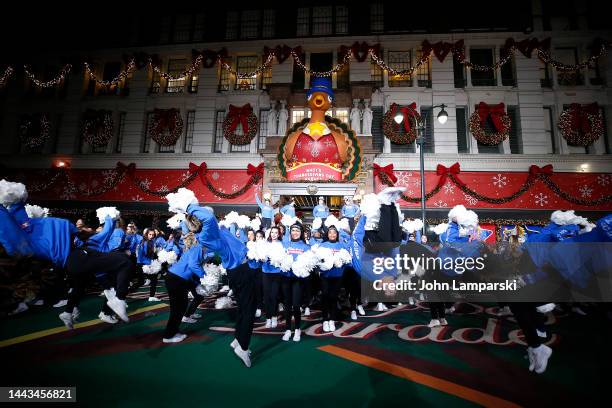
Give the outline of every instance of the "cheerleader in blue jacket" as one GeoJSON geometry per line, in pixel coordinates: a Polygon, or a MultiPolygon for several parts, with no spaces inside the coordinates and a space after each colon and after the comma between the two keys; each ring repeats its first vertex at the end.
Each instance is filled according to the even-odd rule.
{"type": "MultiPolygon", "coordinates": [[[[139,284],[143,284],[141,282],[144,278],[143,266],[147,265],[150,266],[157,257],[155,243],[155,230],[146,228],[144,232],[142,240],[137,249],[137,260],[138,270],[142,273],[139,284]]],[[[160,271],[153,271],[150,273],[146,273],[150,283],[148,301],[153,302],[157,302],[161,300],[156,297],[156,289],[160,271]]]]}
{"type": "MultiPolygon", "coordinates": [[[[338,267],[333,267],[327,270],[321,270],[320,274],[321,278],[322,299],[322,310],[323,332],[333,332],[336,330],[335,321],[338,317],[337,304],[341,283],[345,265],[338,267]]],[[[321,247],[330,249],[332,253],[336,253],[343,249],[347,250],[349,245],[341,241],[338,229],[332,225],[327,229],[327,240],[318,245],[321,247]]]]}
{"type": "Polygon", "coordinates": [[[264,231],[271,227],[274,215],[277,211],[272,207],[269,199],[265,199],[263,204],[256,193],[255,197],[258,205],[261,211],[262,217],[262,223],[261,227],[264,231]]]}
{"type": "MultiPolygon", "coordinates": [[[[266,320],[265,328],[276,328],[278,324],[277,317],[278,295],[281,283],[281,267],[273,266],[269,260],[262,263],[262,280],[264,301],[266,320]]],[[[282,243],[279,227],[274,227],[270,228],[267,240],[270,244],[277,242],[282,243]]]]}

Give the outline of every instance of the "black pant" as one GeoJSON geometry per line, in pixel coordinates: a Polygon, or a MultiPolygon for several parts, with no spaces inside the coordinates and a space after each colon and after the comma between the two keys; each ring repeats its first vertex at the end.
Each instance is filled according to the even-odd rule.
{"type": "Polygon", "coordinates": [[[277,309],[278,293],[281,279],[281,275],[277,273],[263,273],[262,281],[263,285],[264,302],[266,318],[269,319],[277,315],[277,309]]]}
{"type": "Polygon", "coordinates": [[[158,273],[146,276],[150,279],[150,283],[149,296],[153,298],[156,294],[156,290],[158,281],[160,275],[159,271],[158,273]]]}
{"type": "Polygon", "coordinates": [[[256,299],[256,270],[251,269],[246,262],[239,266],[227,271],[227,275],[236,296],[238,305],[237,316],[235,330],[236,338],[243,350],[247,350],[249,346],[255,319],[256,299]]]}
{"type": "Polygon", "coordinates": [[[262,230],[266,230],[270,228],[272,223],[272,219],[270,218],[262,218],[261,221],[261,228],[262,230]]]}
{"type": "Polygon", "coordinates": [[[255,268],[256,274],[256,299],[257,309],[263,309],[264,302],[263,297],[263,273],[260,268],[256,269],[255,268]]]}
{"type": "Polygon", "coordinates": [[[339,277],[336,278],[322,277],[321,281],[322,295],[322,317],[323,321],[332,320],[336,320],[337,314],[337,301],[340,288],[341,278],[339,277]]]}
{"type": "Polygon", "coordinates": [[[306,279],[299,279],[299,278],[283,276],[281,282],[282,289],[285,301],[284,315],[285,319],[286,330],[291,330],[291,318],[295,318],[295,329],[301,329],[301,312],[300,308],[302,301],[302,287],[306,279]]]}
{"type": "Polygon", "coordinates": [[[127,296],[132,267],[129,259],[125,254],[118,252],[103,253],[87,249],[74,249],[68,257],[66,267],[68,275],[73,283],[73,290],[69,296],[65,311],[71,313],[79,303],[84,294],[88,281],[97,273],[99,274],[106,273],[107,277],[105,281],[109,284],[114,283],[116,294],[119,299],[124,300],[127,296]]]}
{"type": "Polygon", "coordinates": [[[356,310],[357,305],[361,303],[360,292],[361,291],[360,284],[360,278],[356,271],[351,267],[345,267],[343,275],[344,285],[348,293],[349,300],[352,310],[356,310]]]}
{"type": "MultiPolygon", "coordinates": [[[[189,317],[196,312],[199,306],[202,302],[205,296],[199,295],[196,291],[194,286],[190,291],[192,292],[193,298],[189,305],[185,314],[185,316],[189,317]]],[[[166,274],[167,277],[170,274],[166,274]]]]}
{"type": "Polygon", "coordinates": [[[429,302],[429,306],[432,320],[433,319],[441,319],[445,318],[445,303],[443,302],[429,302]]]}
{"type": "Polygon", "coordinates": [[[169,298],[170,308],[170,313],[164,333],[164,338],[170,339],[178,333],[179,327],[188,305],[188,291],[193,287],[193,283],[190,282],[172,273],[168,273],[165,282],[169,298]]]}
{"type": "Polygon", "coordinates": [[[542,316],[536,309],[537,304],[531,303],[510,303],[510,308],[517,322],[525,337],[525,339],[529,347],[535,348],[543,343],[537,333],[537,330],[541,325],[542,316]]]}

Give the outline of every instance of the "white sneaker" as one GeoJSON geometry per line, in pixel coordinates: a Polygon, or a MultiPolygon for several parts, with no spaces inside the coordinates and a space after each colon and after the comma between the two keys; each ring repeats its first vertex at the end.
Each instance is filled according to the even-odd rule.
{"type": "Polygon", "coordinates": [[[257,318],[261,317],[262,313],[261,309],[256,309],[255,316],[257,318]]]}
{"type": "Polygon", "coordinates": [[[536,329],[537,333],[538,336],[542,338],[546,338],[547,336],[547,335],[546,331],[543,331],[536,329]]]}
{"type": "Polygon", "coordinates": [[[154,296],[153,297],[149,297],[148,300],[150,302],[160,302],[160,299],[154,296]]]}
{"type": "Polygon", "coordinates": [[[251,367],[251,363],[250,354],[251,354],[250,350],[244,350],[239,346],[238,346],[234,348],[234,353],[242,360],[246,367],[251,367]]]}
{"type": "Polygon", "coordinates": [[[55,308],[65,307],[68,302],[68,300],[67,299],[63,299],[57,302],[57,303],[52,306],[55,308]]]}
{"type": "Polygon", "coordinates": [[[13,311],[9,312],[9,315],[13,315],[27,311],[29,308],[25,302],[20,302],[17,307],[13,311]]]}
{"type": "Polygon", "coordinates": [[[324,321],[323,324],[323,331],[326,332],[330,332],[329,323],[328,321],[324,321]]]}
{"type": "Polygon", "coordinates": [[[188,299],[194,299],[194,297],[192,293],[190,292],[192,291],[188,292],[188,299]]]}
{"type": "Polygon", "coordinates": [[[428,327],[430,327],[431,328],[440,326],[440,320],[436,319],[432,319],[428,325],[428,327]]]}
{"type": "Polygon", "coordinates": [[[44,300],[42,299],[38,299],[31,303],[31,304],[35,306],[43,306],[44,304],[44,300]]]}
{"type": "Polygon", "coordinates": [[[351,319],[353,320],[357,320],[357,313],[354,309],[352,312],[351,310],[351,319]]]}
{"type": "Polygon", "coordinates": [[[382,311],[388,311],[388,307],[383,303],[381,303],[382,307],[382,311]]]}
{"type": "Polygon", "coordinates": [[[230,347],[234,349],[239,345],[239,343],[237,339],[235,339],[230,343],[230,347]]]}
{"type": "Polygon", "coordinates": [[[73,309],[72,316],[73,321],[77,321],[80,316],[80,312],[78,308],[76,307],[73,309]]]}
{"type": "Polygon", "coordinates": [[[450,307],[445,309],[445,313],[450,314],[454,313],[456,309],[454,308],[456,307],[452,306],[450,307]]]}
{"type": "Polygon", "coordinates": [[[555,304],[553,303],[548,303],[537,307],[536,310],[539,312],[544,314],[550,312],[555,309],[555,304]]]}
{"type": "Polygon", "coordinates": [[[409,297],[409,301],[408,299],[409,305],[413,306],[415,303],[415,299],[413,297],[409,297]]]}
{"type": "Polygon", "coordinates": [[[301,339],[301,331],[300,329],[296,329],[294,334],[293,341],[295,342],[299,342],[301,339]]]}
{"type": "Polygon", "coordinates": [[[150,285],[151,282],[150,279],[146,279],[144,283],[145,287],[146,286],[150,285]]]}
{"type": "Polygon", "coordinates": [[[332,320],[330,320],[329,323],[329,328],[330,332],[334,332],[336,331],[335,322],[332,320]]]}
{"type": "Polygon", "coordinates": [[[445,326],[449,324],[448,323],[446,319],[444,318],[443,318],[439,319],[439,321],[441,326],[445,326]]]}
{"type": "Polygon", "coordinates": [[[108,300],[112,300],[110,299],[116,298],[116,293],[114,288],[110,288],[112,289],[105,290],[104,289],[103,294],[107,299],[108,300]]]}
{"type": "Polygon", "coordinates": [[[197,320],[190,317],[184,316],[183,316],[181,321],[184,323],[188,323],[190,324],[197,323],[197,320]]]}
{"type": "Polygon", "coordinates": [[[539,374],[541,374],[546,370],[548,361],[552,353],[552,349],[543,344],[538,347],[532,349],[533,356],[534,362],[534,371],[539,374]]]}
{"type": "Polygon", "coordinates": [[[107,305],[117,314],[119,318],[125,322],[129,322],[129,319],[126,311],[127,307],[127,305],[125,301],[115,297],[115,298],[111,299],[107,301],[107,305]]]}
{"type": "Polygon", "coordinates": [[[274,317],[272,317],[271,322],[271,326],[272,328],[276,328],[278,325],[278,320],[276,316],[274,317]]]}
{"type": "Polygon", "coordinates": [[[198,319],[202,317],[202,314],[196,312],[194,313],[190,316],[193,319],[198,319]]]}
{"type": "Polygon", "coordinates": [[[282,340],[285,341],[289,341],[289,340],[291,337],[291,330],[286,330],[283,336],[282,335],[282,340]]]}
{"type": "Polygon", "coordinates": [[[571,310],[573,312],[582,316],[586,316],[588,314],[579,306],[573,306],[571,310]]]}
{"type": "Polygon", "coordinates": [[[304,313],[305,316],[310,316],[311,312],[309,307],[306,307],[304,313]]]}
{"type": "Polygon", "coordinates": [[[182,341],[188,336],[185,334],[177,333],[176,335],[171,338],[163,338],[163,343],[177,343],[182,341]]]}
{"type": "Polygon", "coordinates": [[[72,314],[67,312],[62,312],[59,316],[59,317],[68,329],[71,329],[75,328],[73,326],[72,314]]]}
{"type": "Polygon", "coordinates": [[[357,308],[357,312],[358,310],[359,315],[363,316],[365,315],[365,311],[362,305],[358,305],[357,308]]]}
{"type": "Polygon", "coordinates": [[[528,347],[527,352],[528,350],[529,367],[529,371],[532,373],[535,367],[535,360],[533,352],[533,349],[530,347],[528,347]]]}
{"type": "Polygon", "coordinates": [[[272,324],[271,319],[266,319],[265,329],[266,328],[271,328],[272,326],[272,324]]]}
{"type": "Polygon", "coordinates": [[[384,309],[383,310],[384,305],[381,303],[377,303],[377,304],[374,310],[377,311],[383,311],[384,309]]]}
{"type": "Polygon", "coordinates": [[[118,323],[118,320],[114,317],[110,315],[108,315],[101,311],[98,316],[101,321],[111,324],[115,324],[118,323]]]}
{"type": "Polygon", "coordinates": [[[233,290],[230,289],[227,294],[227,297],[232,297],[233,295],[233,290]]]}
{"type": "Polygon", "coordinates": [[[280,302],[278,308],[279,312],[283,312],[284,310],[284,305],[281,303],[280,302]]]}

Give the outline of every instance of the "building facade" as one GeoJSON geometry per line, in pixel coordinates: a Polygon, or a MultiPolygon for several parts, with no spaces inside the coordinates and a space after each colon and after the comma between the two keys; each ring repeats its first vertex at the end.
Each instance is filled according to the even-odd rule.
{"type": "MultiPolygon", "coordinates": [[[[576,12],[557,13],[552,1],[527,2],[515,18],[480,26],[474,21],[456,29],[407,23],[396,16],[395,4],[382,1],[358,7],[347,3],[230,9],[210,15],[204,12],[137,18],[126,33],[124,46],[91,50],[70,55],[71,71],[52,86],[39,86],[18,69],[2,88],[1,146],[3,169],[8,175],[35,184],[30,196],[54,208],[95,208],[101,201],[134,210],[163,211],[164,194],[182,185],[195,190],[203,202],[249,210],[256,208],[254,195],[269,191],[275,199],[295,195],[304,209],[312,205],[314,196],[325,195],[333,208],[341,204],[341,196],[381,190],[391,174],[407,189],[403,207],[416,210],[420,207],[419,144],[395,144],[383,134],[385,115],[393,106],[414,106],[424,119],[424,168],[428,210],[441,217],[448,207],[459,204],[481,209],[493,217],[532,218],[554,209],[610,211],[611,161],[612,96],[608,83],[612,75],[612,62],[607,54],[591,59],[590,65],[577,70],[563,70],[553,65],[577,65],[599,53],[597,39],[611,40],[610,31],[597,19],[593,2],[568,2],[576,12]],[[305,96],[313,71],[330,73],[336,97],[330,115],[350,125],[353,107],[362,115],[367,107],[372,112],[371,132],[355,129],[364,154],[360,173],[347,183],[289,183],[281,178],[276,155],[283,136],[269,126],[288,128],[309,115],[305,96]],[[574,104],[593,107],[595,103],[604,128],[599,138],[587,147],[569,145],[559,128],[560,116],[574,104]],[[508,138],[494,147],[478,142],[470,130],[470,121],[482,101],[490,107],[502,103],[511,125],[508,138]],[[256,135],[248,145],[232,145],[224,136],[224,122],[231,106],[242,107],[248,103],[257,119],[256,135]],[[184,125],[174,146],[160,146],[151,136],[156,109],[177,109],[184,125]],[[89,110],[109,112],[113,134],[105,145],[93,146],[83,138],[84,118],[89,110]],[[38,134],[38,115],[44,114],[48,122],[48,136],[40,147],[28,148],[25,135],[38,134]],[[508,57],[507,41],[537,40],[535,48],[516,47],[508,57]],[[268,119],[271,112],[278,114],[286,107],[285,127],[268,119]],[[465,60],[474,65],[462,63],[452,47],[463,40],[465,60]],[[424,40],[438,47],[424,59],[424,40]],[[546,53],[555,63],[545,63],[539,51],[547,40],[546,53]],[[342,65],[346,49],[356,44],[348,64],[342,65]],[[435,120],[443,106],[449,119],[443,124],[435,120]],[[268,67],[266,48],[278,50],[268,67]],[[374,46],[383,68],[367,52],[374,46]],[[392,74],[416,66],[408,76],[392,74]],[[223,54],[223,63],[215,62],[217,53],[223,54]],[[254,177],[261,162],[264,170],[254,177]],[[482,70],[473,67],[496,67],[482,70]]],[[[32,62],[29,72],[42,84],[57,77],[67,60],[49,53],[32,62]]],[[[491,131],[489,121],[481,125],[491,131]]]]}

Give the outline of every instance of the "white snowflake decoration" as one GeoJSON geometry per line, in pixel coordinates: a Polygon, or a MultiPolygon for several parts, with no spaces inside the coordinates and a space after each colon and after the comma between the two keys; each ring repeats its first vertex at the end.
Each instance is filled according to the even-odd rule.
{"type": "Polygon", "coordinates": [[[111,184],[115,179],[117,175],[116,171],[114,170],[106,170],[102,172],[102,176],[104,177],[104,184],[111,184]]]}
{"type": "Polygon", "coordinates": [[[447,207],[448,205],[447,203],[441,200],[439,200],[433,203],[433,205],[437,207],[442,208],[447,207]]]}
{"type": "Polygon", "coordinates": [[[213,180],[218,180],[220,177],[219,173],[215,171],[215,172],[212,173],[211,176],[213,180]]]}
{"type": "Polygon", "coordinates": [[[143,197],[141,197],[138,193],[136,196],[132,196],[131,199],[133,201],[143,201],[143,197]]]}
{"type": "Polygon", "coordinates": [[[606,174],[599,174],[597,178],[597,183],[602,186],[606,186],[610,184],[611,182],[612,177],[610,175],[606,174]]]}
{"type": "Polygon", "coordinates": [[[232,192],[235,192],[239,190],[239,186],[237,184],[233,184],[232,187],[232,192]]]}
{"type": "Polygon", "coordinates": [[[400,171],[396,173],[397,181],[396,185],[401,186],[406,186],[410,184],[411,183],[411,179],[412,173],[408,172],[400,171]]]}
{"type": "Polygon", "coordinates": [[[190,178],[191,174],[192,173],[187,172],[183,172],[180,177],[182,182],[183,182],[190,178]]]}
{"type": "Polygon", "coordinates": [[[582,198],[586,198],[591,197],[591,195],[593,191],[593,189],[588,187],[587,185],[583,185],[579,190],[582,198]]]}
{"type": "Polygon", "coordinates": [[[70,183],[66,185],[61,194],[60,197],[65,200],[70,200],[76,198],[76,194],[77,190],[74,184],[70,183]]]}
{"type": "Polygon", "coordinates": [[[147,178],[146,178],[140,182],[140,186],[144,189],[149,189],[152,181],[147,178]]]}
{"type": "Polygon", "coordinates": [[[542,207],[548,204],[548,196],[542,193],[539,193],[534,196],[535,204],[540,206],[542,207]]]}
{"type": "Polygon", "coordinates": [[[454,185],[447,182],[443,187],[445,195],[446,194],[453,194],[455,189],[455,187],[454,185]]]}
{"type": "Polygon", "coordinates": [[[168,192],[170,191],[168,187],[169,186],[163,185],[161,185],[158,189],[157,191],[160,193],[168,192]]]}
{"type": "Polygon", "coordinates": [[[504,186],[508,184],[508,180],[506,176],[504,176],[501,174],[497,174],[497,175],[492,177],[492,181],[493,185],[499,188],[503,188],[504,186]]]}
{"type": "Polygon", "coordinates": [[[464,193],[464,197],[468,205],[473,206],[477,204],[478,203],[478,199],[468,194],[464,193]]]}

